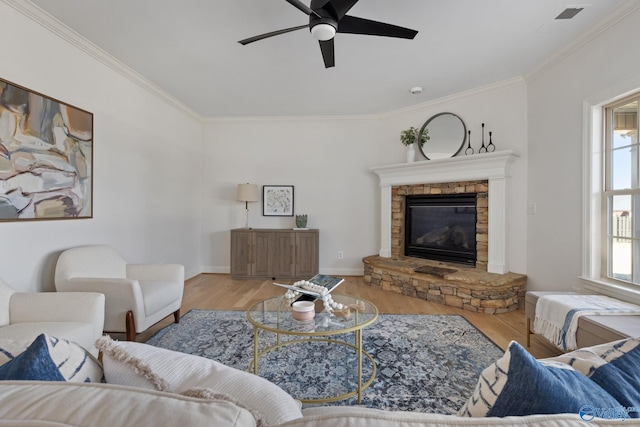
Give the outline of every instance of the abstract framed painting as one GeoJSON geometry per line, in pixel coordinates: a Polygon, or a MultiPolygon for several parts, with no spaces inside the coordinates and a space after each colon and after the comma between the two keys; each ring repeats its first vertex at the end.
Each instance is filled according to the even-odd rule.
{"type": "Polygon", "coordinates": [[[263,185],[263,216],[293,216],[294,198],[294,186],[290,185],[263,185]]]}
{"type": "Polygon", "coordinates": [[[93,114],[89,112],[0,78],[0,221],[18,221],[93,218],[93,114]]]}

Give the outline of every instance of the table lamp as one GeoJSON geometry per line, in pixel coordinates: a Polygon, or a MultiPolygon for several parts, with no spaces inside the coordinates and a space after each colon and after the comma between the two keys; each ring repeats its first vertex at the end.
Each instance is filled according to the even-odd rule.
{"type": "Polygon", "coordinates": [[[248,202],[254,202],[259,201],[259,190],[258,185],[246,183],[247,184],[238,184],[237,189],[237,201],[245,202],[246,218],[246,228],[249,229],[249,215],[248,202]]]}

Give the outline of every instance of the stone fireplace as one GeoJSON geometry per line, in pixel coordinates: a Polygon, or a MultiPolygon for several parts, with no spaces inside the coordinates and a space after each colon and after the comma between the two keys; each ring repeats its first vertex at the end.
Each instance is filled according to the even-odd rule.
{"type": "MultiPolygon", "coordinates": [[[[445,196],[468,195],[472,194],[476,195],[475,207],[476,213],[475,234],[474,239],[476,256],[474,262],[476,268],[487,271],[488,248],[487,244],[488,240],[488,180],[480,181],[462,181],[447,183],[417,184],[396,186],[392,186],[392,193],[391,214],[392,218],[391,231],[391,257],[400,257],[405,255],[406,239],[406,211],[407,197],[418,196],[440,195],[445,196]]],[[[439,259],[435,257],[430,259],[439,259]]]]}
{"type": "Polygon", "coordinates": [[[372,169],[380,177],[381,199],[381,242],[379,255],[364,258],[365,283],[391,291],[469,310],[493,314],[515,310],[523,305],[527,276],[509,272],[507,246],[508,239],[507,214],[508,182],[510,166],[519,157],[511,151],[498,152],[377,167],[372,169]],[[477,195],[476,242],[476,265],[470,266],[404,256],[405,224],[404,220],[406,196],[436,194],[459,194],[472,193],[477,195]]]}

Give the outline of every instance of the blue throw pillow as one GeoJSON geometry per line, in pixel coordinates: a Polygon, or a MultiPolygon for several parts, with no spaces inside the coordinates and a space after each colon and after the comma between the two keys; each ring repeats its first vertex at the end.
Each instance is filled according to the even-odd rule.
{"type": "MultiPolygon", "coordinates": [[[[628,416],[632,418],[640,418],[640,402],[640,344],[637,339],[629,339],[611,343],[611,347],[609,351],[602,352],[601,357],[607,363],[593,369],[589,374],[589,378],[606,390],[624,406],[628,408],[635,408],[635,410],[628,412],[628,416]]],[[[604,347],[600,346],[600,350],[604,350],[604,347]]]]}
{"type": "Polygon", "coordinates": [[[54,381],[66,381],[60,373],[50,356],[44,335],[40,335],[34,341],[25,351],[0,367],[0,379],[5,380],[31,380],[54,381]]]}
{"type": "Polygon", "coordinates": [[[626,408],[628,418],[640,418],[640,367],[640,338],[629,338],[595,346],[583,348],[552,358],[545,359],[541,362],[566,364],[587,376],[606,390],[626,408]]]}
{"type": "Polygon", "coordinates": [[[538,361],[516,342],[512,341],[503,357],[483,371],[472,396],[457,415],[479,417],[486,416],[491,417],[520,416],[536,414],[571,413],[578,414],[582,406],[617,408],[622,406],[613,396],[586,376],[567,365],[546,365],[538,361]]]}
{"type": "Polygon", "coordinates": [[[103,375],[102,367],[98,361],[80,346],[72,342],[41,334],[29,346],[26,350],[0,366],[0,380],[25,380],[48,381],[93,382],[101,382],[103,375]]]}

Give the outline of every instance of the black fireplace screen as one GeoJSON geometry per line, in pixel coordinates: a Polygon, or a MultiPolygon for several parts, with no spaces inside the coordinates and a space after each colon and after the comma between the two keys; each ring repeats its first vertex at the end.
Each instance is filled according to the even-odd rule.
{"type": "Polygon", "coordinates": [[[454,195],[423,195],[406,197],[405,228],[405,255],[407,256],[472,265],[476,265],[476,224],[477,220],[476,209],[477,194],[458,194],[454,195]]]}

